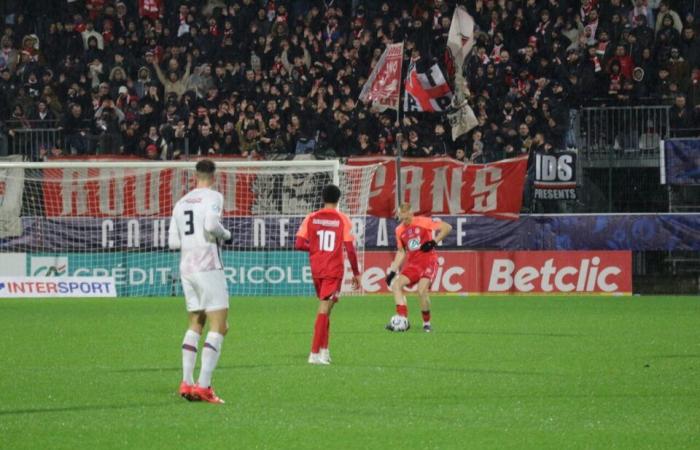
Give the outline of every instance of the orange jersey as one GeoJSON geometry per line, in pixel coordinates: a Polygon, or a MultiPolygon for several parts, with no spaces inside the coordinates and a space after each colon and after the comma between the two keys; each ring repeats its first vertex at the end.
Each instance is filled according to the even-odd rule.
{"type": "Polygon", "coordinates": [[[434,249],[429,252],[422,252],[420,249],[423,244],[433,239],[433,230],[438,230],[440,227],[440,223],[432,220],[432,218],[415,216],[409,225],[400,224],[396,229],[396,243],[398,248],[406,250],[407,259],[406,264],[425,263],[429,263],[438,256],[434,249]]]}
{"type": "Polygon", "coordinates": [[[350,219],[344,214],[334,209],[324,208],[310,214],[303,221],[296,235],[308,241],[309,245],[309,255],[312,274],[313,278],[343,278],[345,269],[343,243],[354,241],[350,219]]]}

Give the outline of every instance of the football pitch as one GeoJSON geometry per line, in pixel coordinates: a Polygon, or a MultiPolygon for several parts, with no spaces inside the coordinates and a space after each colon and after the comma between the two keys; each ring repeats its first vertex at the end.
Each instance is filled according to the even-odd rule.
{"type": "Polygon", "coordinates": [[[1,357],[0,396],[0,449],[189,448],[370,449],[595,448],[700,448],[700,297],[434,297],[432,307],[434,334],[422,333],[416,298],[408,299],[413,328],[405,333],[389,333],[382,328],[394,311],[389,297],[344,297],[333,313],[330,341],[333,365],[325,367],[306,364],[317,300],[306,298],[232,298],[229,330],[213,384],[226,405],[190,403],[175,395],[181,378],[181,343],[186,324],[182,298],[133,298],[98,300],[0,300],[1,357]]]}

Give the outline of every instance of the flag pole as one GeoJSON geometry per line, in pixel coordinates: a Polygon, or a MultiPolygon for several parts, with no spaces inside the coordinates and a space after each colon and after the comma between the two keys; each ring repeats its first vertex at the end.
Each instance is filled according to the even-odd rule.
{"type": "MultiPolygon", "coordinates": [[[[398,139],[395,139],[395,145],[397,145],[395,162],[396,166],[396,209],[395,213],[398,214],[399,208],[402,202],[403,195],[401,171],[402,149],[398,139]]],[[[402,63],[400,77],[398,103],[396,110],[396,124],[397,130],[401,129],[400,115],[402,107],[402,93],[404,84],[403,69],[403,61],[405,46],[405,39],[404,39],[401,46],[402,52],[401,59],[402,63]]]]}
{"type": "MultiPolygon", "coordinates": [[[[396,127],[400,127],[401,99],[401,93],[403,81],[402,71],[405,40],[400,43],[401,52],[400,55],[396,55],[396,48],[399,44],[392,43],[383,52],[377,64],[372,70],[359,95],[359,100],[367,103],[372,102],[372,105],[376,105],[375,100],[382,100],[390,99],[394,92],[394,80],[388,79],[394,77],[398,68],[398,83],[399,91],[397,94],[397,104],[393,105],[388,102],[380,102],[381,110],[382,113],[393,106],[396,111],[396,127]],[[387,58],[391,58],[391,64],[385,67],[387,58]],[[397,65],[395,61],[395,56],[399,56],[397,65]],[[381,80],[376,80],[380,71],[381,80]],[[375,87],[375,81],[379,81],[379,85],[375,87]],[[388,82],[388,86],[383,86],[388,82]],[[391,49],[391,57],[389,54],[391,49]]],[[[398,203],[400,203],[401,193],[401,172],[400,168],[401,160],[401,148],[396,138],[396,159],[395,157],[397,178],[396,189],[396,199],[397,205],[395,209],[398,211],[398,203]]]]}

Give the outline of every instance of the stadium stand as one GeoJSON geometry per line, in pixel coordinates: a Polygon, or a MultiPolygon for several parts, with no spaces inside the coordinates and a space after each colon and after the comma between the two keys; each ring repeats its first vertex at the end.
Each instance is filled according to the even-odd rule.
{"type": "MultiPolygon", "coordinates": [[[[697,135],[700,127],[700,44],[696,2],[665,0],[525,0],[476,0],[465,4],[481,30],[465,69],[479,126],[454,143],[444,114],[406,113],[397,125],[394,112],[374,113],[357,100],[360,89],[387,43],[405,41],[405,60],[427,67],[437,62],[444,68],[446,39],[455,2],[438,0],[408,2],[276,0],[144,0],[120,1],[98,0],[5,0],[0,7],[3,20],[0,41],[0,154],[22,153],[36,161],[60,155],[121,154],[161,160],[179,159],[185,155],[237,155],[254,158],[287,158],[308,153],[327,156],[392,155],[400,148],[406,156],[448,155],[476,162],[490,162],[521,153],[580,146],[596,140],[590,121],[580,119],[603,107],[662,107],[674,136],[697,135]]],[[[630,133],[630,118],[622,118],[615,144],[634,150],[656,145],[660,125],[649,119],[630,133]]]]}

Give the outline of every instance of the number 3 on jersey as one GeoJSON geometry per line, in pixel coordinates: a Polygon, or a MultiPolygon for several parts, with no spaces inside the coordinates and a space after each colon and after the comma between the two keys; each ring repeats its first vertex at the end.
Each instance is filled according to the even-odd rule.
{"type": "Polygon", "coordinates": [[[319,241],[319,250],[327,252],[333,252],[335,248],[335,244],[336,234],[334,231],[328,230],[318,230],[317,234],[319,241]]]}
{"type": "Polygon", "coordinates": [[[190,235],[194,234],[194,218],[193,211],[191,210],[185,210],[184,213],[188,218],[185,224],[187,228],[184,233],[186,235],[190,235]]]}

